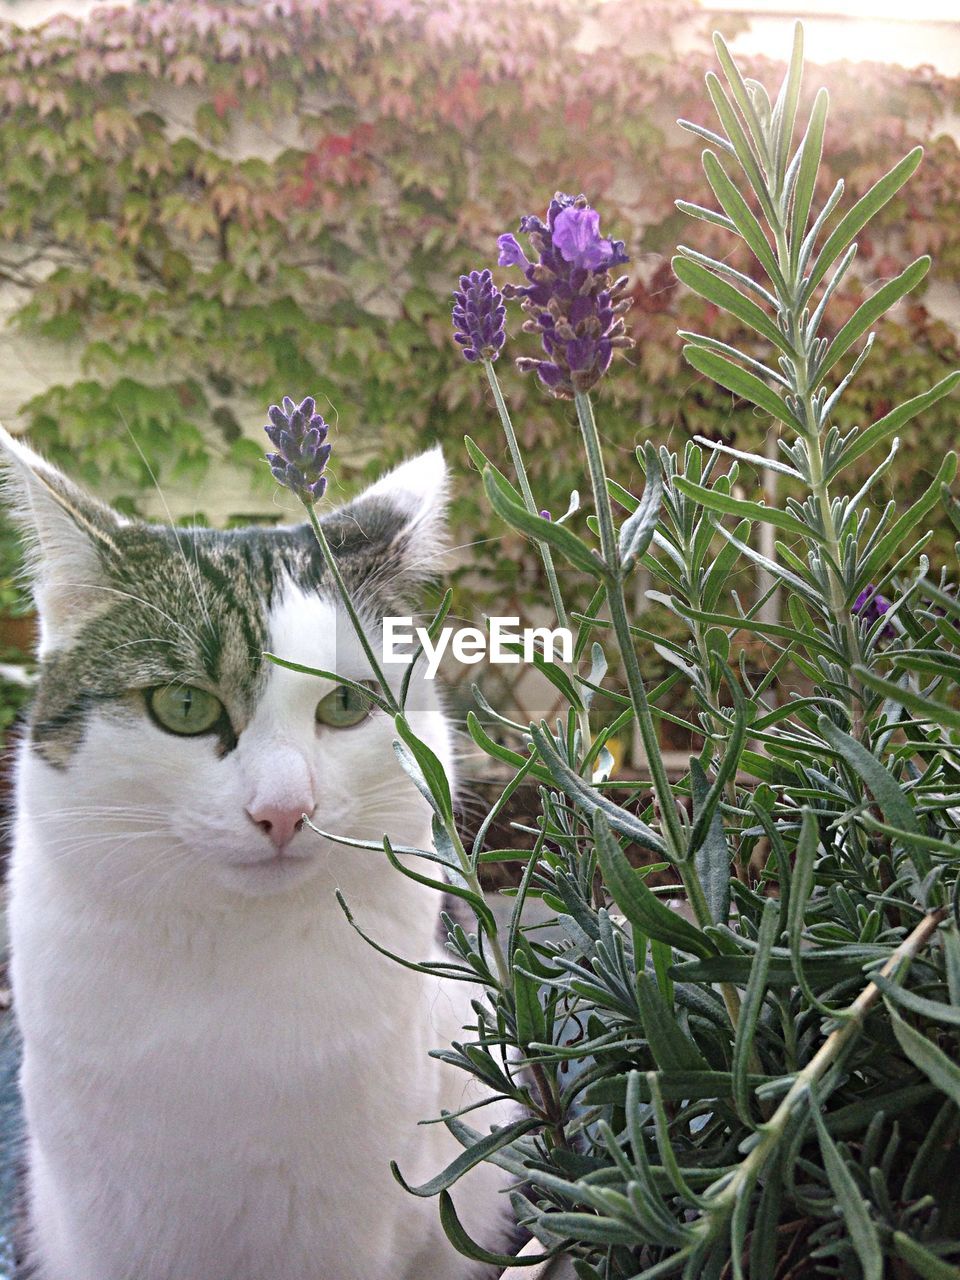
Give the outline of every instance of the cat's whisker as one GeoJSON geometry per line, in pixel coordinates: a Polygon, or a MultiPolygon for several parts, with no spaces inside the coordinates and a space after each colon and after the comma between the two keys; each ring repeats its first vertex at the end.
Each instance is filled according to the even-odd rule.
{"type": "Polygon", "coordinates": [[[404,558],[402,566],[384,565],[368,576],[358,588],[354,597],[355,606],[359,602],[364,603],[391,586],[399,579],[415,573],[455,552],[502,541],[502,537],[486,537],[448,547],[440,547],[416,558],[404,558]]]}
{"type": "Polygon", "coordinates": [[[61,861],[92,849],[108,846],[104,851],[104,857],[94,863],[93,869],[97,871],[106,858],[115,856],[118,851],[115,847],[121,840],[120,849],[147,838],[153,838],[160,835],[169,835],[169,830],[153,827],[145,831],[132,833],[127,831],[109,834],[86,835],[79,839],[66,837],[48,842],[46,848],[53,851],[53,861],[61,861]]]}
{"type": "MultiPolygon", "coordinates": [[[[192,859],[192,851],[178,841],[166,846],[151,860],[135,868],[129,875],[122,877],[115,882],[115,887],[120,890],[127,890],[142,876],[156,873],[158,867],[163,867],[167,872],[173,867],[178,867],[187,861],[192,859]],[[170,857],[171,853],[177,856],[170,857]]],[[[153,886],[153,892],[157,893],[157,886],[153,886]]]]}
{"type": "Polygon", "coordinates": [[[186,555],[181,538],[166,499],[155,473],[128,423],[124,419],[124,425],[151,479],[165,511],[169,527],[173,535],[190,584],[211,638],[215,635],[215,629],[202,591],[199,585],[202,581],[197,544],[193,541],[195,567],[191,565],[186,555]]]}
{"type": "Polygon", "coordinates": [[[160,606],[145,598],[111,585],[100,582],[84,582],[70,581],[62,583],[65,587],[87,591],[98,591],[114,595],[131,601],[157,613],[186,639],[191,649],[196,645],[196,638],[185,626],[160,606]]]}
{"type": "Polygon", "coordinates": [[[169,808],[149,808],[142,806],[109,806],[92,805],[59,808],[52,810],[39,812],[31,815],[32,821],[54,823],[67,818],[123,818],[148,816],[157,817],[168,816],[169,808]]]}
{"type": "Polygon", "coordinates": [[[139,639],[130,640],[108,648],[103,650],[104,655],[116,653],[122,650],[140,645],[163,646],[174,647],[175,643],[172,639],[154,636],[150,636],[139,639]]]}

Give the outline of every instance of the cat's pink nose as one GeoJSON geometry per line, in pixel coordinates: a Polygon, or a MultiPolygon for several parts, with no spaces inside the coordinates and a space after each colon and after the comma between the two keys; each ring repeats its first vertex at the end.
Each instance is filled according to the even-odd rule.
{"type": "Polygon", "coordinates": [[[246,810],[248,816],[270,839],[280,851],[304,825],[304,815],[312,817],[316,805],[300,805],[293,807],[279,805],[263,804],[246,810]]]}

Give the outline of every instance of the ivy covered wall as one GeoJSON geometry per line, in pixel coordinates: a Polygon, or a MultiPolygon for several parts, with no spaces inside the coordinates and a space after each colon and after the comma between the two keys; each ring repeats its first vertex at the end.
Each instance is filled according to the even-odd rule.
{"type": "MultiPolygon", "coordinates": [[[[493,457],[503,452],[483,380],[463,363],[450,339],[449,294],[460,271],[494,262],[496,238],[526,212],[541,212],[554,189],[584,190],[634,258],[632,329],[639,345],[608,384],[602,422],[613,469],[627,470],[635,443],[648,435],[678,445],[694,432],[760,449],[769,424],[682,365],[677,329],[703,328],[723,339],[725,322],[676,284],[669,258],[678,240],[727,253],[710,228],[677,212],[676,196],[709,203],[696,139],[675,126],[677,115],[708,123],[701,80],[710,60],[705,34],[717,19],[681,2],[614,0],[600,6],[553,0],[518,5],[512,0],[287,0],[251,5],[152,0],[125,10],[100,10],[85,20],[57,19],[37,29],[0,28],[0,277],[15,305],[16,349],[32,358],[33,395],[26,385],[14,425],[106,497],[155,515],[159,510],[140,445],[177,515],[202,509],[212,518],[281,514],[258,439],[265,405],[285,394],[315,393],[337,428],[339,481],[348,488],[383,464],[440,439],[466,471],[460,439],[468,430],[493,457]]],[[[822,198],[843,171],[849,203],[918,140],[929,149],[918,175],[884,213],[880,233],[866,238],[830,319],[838,327],[874,282],[895,275],[916,253],[931,252],[937,297],[960,296],[960,154],[940,122],[960,107],[960,82],[887,65],[809,67],[805,96],[826,82],[832,98],[822,198]]],[[[958,336],[919,294],[879,328],[878,344],[846,412],[865,422],[938,380],[958,363],[958,336]]],[[[564,443],[566,408],[544,399],[531,380],[504,373],[543,505],[580,483],[564,443]]],[[[956,433],[957,403],[947,399],[925,415],[902,442],[895,497],[909,502],[956,433]]],[[[488,557],[488,582],[519,587],[525,569],[506,543],[488,557]]],[[[479,525],[474,486],[461,484],[455,514],[465,542],[479,525]]],[[[515,316],[507,352],[534,354],[515,316]]]]}

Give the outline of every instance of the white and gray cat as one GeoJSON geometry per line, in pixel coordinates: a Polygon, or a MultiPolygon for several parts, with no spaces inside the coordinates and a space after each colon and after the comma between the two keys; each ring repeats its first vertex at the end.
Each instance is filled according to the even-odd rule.
{"type": "MultiPolygon", "coordinates": [[[[391,1157],[412,1183],[431,1177],[460,1151],[443,1124],[417,1128],[417,1121],[469,1102],[462,1075],[427,1055],[458,1035],[469,989],[412,973],[377,955],[349,928],[333,896],[339,886],[365,928],[387,947],[420,960],[436,952],[437,895],[397,874],[378,853],[345,848],[300,827],[302,813],[336,834],[416,846],[429,839],[429,813],[395,761],[393,723],[342,686],[264,661],[263,650],[363,681],[370,675],[361,649],[341,615],[308,526],[216,532],[131,522],[87,495],[20,442],[2,433],[10,503],[35,550],[32,574],[41,625],[39,685],[18,757],[10,911],[15,1007],[24,1042],[22,1088],[27,1126],[31,1249],[37,1280],[458,1280],[483,1273],[452,1250],[438,1225],[436,1202],[409,1197],[389,1174],[391,1157]]],[[[349,584],[361,594],[370,626],[411,596],[442,540],[446,466],[436,450],[398,468],[323,523],[349,584]]],[[[483,1165],[464,1183],[456,1202],[467,1229],[493,1247],[503,1246],[502,1173],[483,1165]]],[[[451,767],[450,731],[431,682],[414,679],[407,707],[413,729],[451,767]]]]}

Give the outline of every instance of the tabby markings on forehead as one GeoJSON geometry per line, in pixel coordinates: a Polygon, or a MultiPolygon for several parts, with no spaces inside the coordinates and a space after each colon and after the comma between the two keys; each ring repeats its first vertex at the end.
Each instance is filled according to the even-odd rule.
{"type": "MultiPolygon", "coordinates": [[[[252,527],[229,531],[164,527],[135,523],[115,530],[116,557],[111,555],[102,586],[103,602],[67,647],[51,653],[43,662],[30,719],[30,744],[50,764],[65,769],[82,742],[86,723],[93,708],[128,719],[131,709],[130,692],[178,681],[207,688],[223,700],[237,735],[250,720],[264,677],[263,651],[268,648],[268,614],[277,591],[288,578],[307,593],[326,587],[326,570],[310,525],[264,529],[252,527]]],[[[403,524],[400,513],[388,502],[364,499],[325,518],[324,526],[350,590],[359,594],[366,611],[378,617],[408,600],[408,586],[401,571],[404,549],[396,535],[403,524]]]]}

